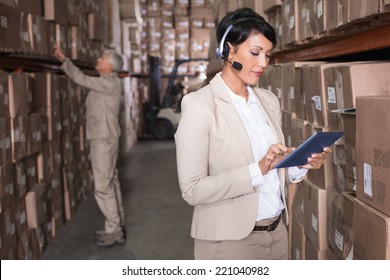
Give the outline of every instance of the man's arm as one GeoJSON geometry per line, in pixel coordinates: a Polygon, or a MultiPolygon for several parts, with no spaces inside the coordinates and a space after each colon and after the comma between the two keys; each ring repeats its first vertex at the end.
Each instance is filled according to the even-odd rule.
{"type": "Polygon", "coordinates": [[[63,50],[59,46],[55,46],[55,50],[54,54],[57,59],[62,63],[61,68],[69,78],[73,80],[76,84],[101,93],[106,94],[111,94],[113,86],[112,83],[107,80],[96,77],[91,77],[85,74],[76,66],[71,62],[69,58],[65,55],[63,50]]]}

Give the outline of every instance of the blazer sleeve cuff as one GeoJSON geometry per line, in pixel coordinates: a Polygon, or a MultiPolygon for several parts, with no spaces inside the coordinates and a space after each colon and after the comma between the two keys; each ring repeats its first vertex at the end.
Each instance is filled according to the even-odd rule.
{"type": "Polygon", "coordinates": [[[251,178],[252,186],[254,187],[258,187],[263,184],[264,184],[264,178],[260,170],[257,162],[256,162],[249,165],[249,171],[251,178]]]}

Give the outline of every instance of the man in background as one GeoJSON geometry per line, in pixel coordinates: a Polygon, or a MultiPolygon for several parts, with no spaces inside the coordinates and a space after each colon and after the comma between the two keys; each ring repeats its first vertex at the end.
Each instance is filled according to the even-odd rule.
{"type": "Polygon", "coordinates": [[[120,128],[118,118],[119,114],[122,89],[120,80],[115,73],[121,71],[123,66],[123,61],[121,56],[112,50],[106,50],[102,56],[97,59],[95,70],[99,73],[99,77],[88,76],[81,72],[65,55],[62,49],[56,46],[54,55],[62,63],[61,68],[66,74],[71,79],[77,84],[90,90],[86,100],[86,136],[90,143],[90,154],[95,186],[94,191],[94,195],[98,205],[105,218],[105,225],[104,230],[99,230],[95,232],[96,244],[103,247],[125,243],[124,220],[124,213],[117,168],[116,167],[119,146],[120,128]]]}

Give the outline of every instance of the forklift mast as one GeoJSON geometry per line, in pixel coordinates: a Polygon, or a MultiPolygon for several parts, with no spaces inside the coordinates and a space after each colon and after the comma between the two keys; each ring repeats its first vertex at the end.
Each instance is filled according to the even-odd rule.
{"type": "Polygon", "coordinates": [[[177,125],[177,122],[172,122],[169,116],[173,114],[179,117],[180,117],[180,113],[174,113],[167,109],[171,107],[172,92],[177,75],[178,69],[181,64],[193,61],[208,61],[208,59],[192,59],[176,60],[175,64],[169,76],[163,76],[169,78],[165,93],[161,103],[162,85],[162,77],[160,65],[160,58],[151,56],[149,58],[149,88],[148,93],[149,97],[149,101],[144,104],[144,115],[145,125],[144,129],[145,135],[151,135],[158,139],[164,139],[172,137],[177,125]],[[168,116],[163,114],[163,118],[161,112],[169,112],[168,116]]]}
{"type": "Polygon", "coordinates": [[[181,64],[190,62],[195,61],[208,61],[208,59],[198,59],[193,58],[195,59],[188,59],[176,60],[175,64],[170,75],[169,76],[168,85],[167,85],[161,106],[161,108],[166,108],[170,106],[170,102],[172,90],[174,86],[175,80],[177,77],[177,73],[178,69],[181,64]]]}

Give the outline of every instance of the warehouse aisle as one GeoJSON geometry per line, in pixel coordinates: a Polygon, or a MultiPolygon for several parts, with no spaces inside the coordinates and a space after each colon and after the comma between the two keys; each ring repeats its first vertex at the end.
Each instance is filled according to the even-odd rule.
{"type": "Polygon", "coordinates": [[[53,241],[51,241],[43,254],[42,259],[69,260],[152,260],[193,259],[193,241],[190,235],[190,227],[192,212],[192,208],[182,199],[177,180],[175,149],[174,141],[139,140],[126,157],[120,159],[118,167],[122,190],[126,219],[127,240],[125,244],[106,248],[100,248],[94,244],[93,234],[95,230],[103,228],[103,217],[98,208],[93,195],[81,204],[74,218],[66,224],[53,241]]]}

